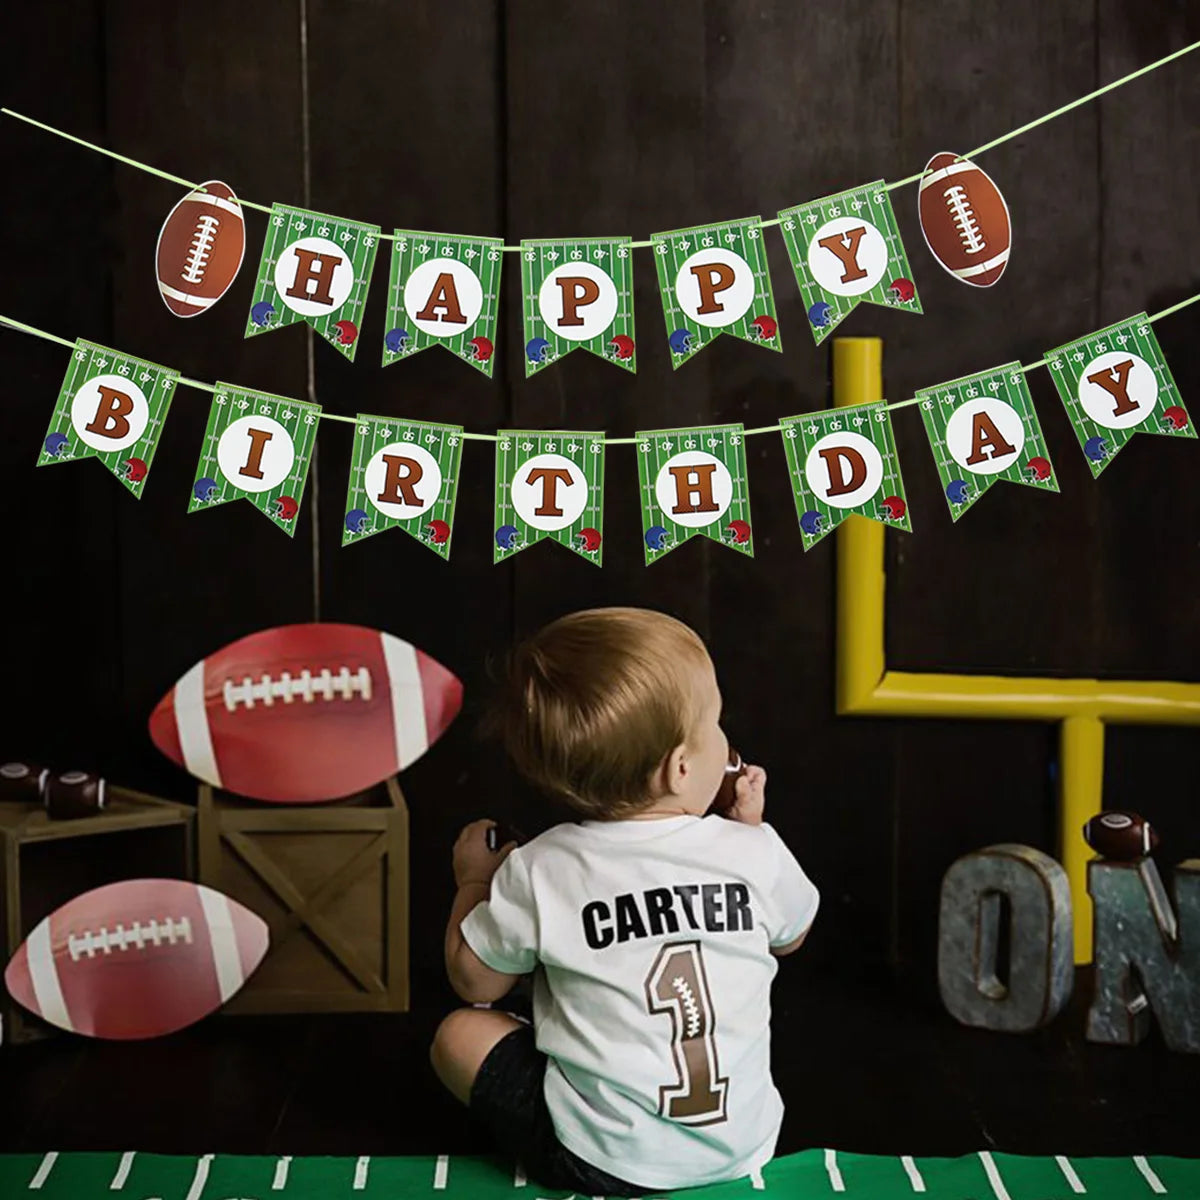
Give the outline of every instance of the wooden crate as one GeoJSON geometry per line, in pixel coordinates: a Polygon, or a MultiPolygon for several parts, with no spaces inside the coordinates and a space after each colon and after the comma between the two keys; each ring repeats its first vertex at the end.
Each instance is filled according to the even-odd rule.
{"type": "Polygon", "coordinates": [[[230,1013],[406,1011],[409,1005],[409,829],[407,805],[395,777],[378,788],[330,805],[282,806],[248,801],[202,784],[199,791],[199,878],[265,918],[272,943],[262,964],[223,1011],[230,1013]]]}
{"type": "MultiPolygon", "coordinates": [[[[42,806],[0,801],[0,838],[4,854],[0,865],[0,898],[6,963],[38,922],[78,894],[119,880],[135,878],[194,878],[193,841],[194,808],[109,784],[105,809],[93,816],[68,820],[50,820],[42,806]]],[[[16,1005],[0,987],[0,1013],[3,1017],[5,1042],[27,1042],[57,1031],[16,1005]]]]}

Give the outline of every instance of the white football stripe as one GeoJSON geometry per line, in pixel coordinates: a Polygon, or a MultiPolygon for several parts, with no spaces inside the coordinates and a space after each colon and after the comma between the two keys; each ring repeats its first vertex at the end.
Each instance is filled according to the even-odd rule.
{"type": "Polygon", "coordinates": [[[401,769],[417,759],[429,747],[423,700],[423,690],[417,663],[417,653],[414,647],[390,635],[382,634],[381,641],[389,677],[393,719],[393,726],[397,760],[401,769]]]}
{"type": "Polygon", "coordinates": [[[29,1185],[29,1190],[40,1190],[48,1177],[58,1157],[58,1152],[52,1151],[45,1155],[37,1171],[29,1185]]]}
{"type": "Polygon", "coordinates": [[[213,960],[216,971],[222,1002],[226,1001],[241,988],[245,980],[237,943],[237,939],[228,898],[221,893],[201,885],[198,890],[210,936],[213,960]]]}
{"type": "Polygon", "coordinates": [[[241,218],[242,212],[239,205],[225,198],[209,193],[193,192],[188,199],[194,202],[207,204],[225,211],[241,218]]]}
{"type": "Polygon", "coordinates": [[[27,961],[34,995],[43,1018],[58,1027],[75,1031],[61,990],[50,939],[50,919],[46,918],[34,929],[27,942],[27,961]]]}
{"type": "Polygon", "coordinates": [[[174,708],[178,735],[185,766],[189,772],[214,786],[221,786],[221,779],[212,743],[205,704],[204,659],[185,672],[175,687],[174,708]]]}
{"type": "Polygon", "coordinates": [[[922,178],[919,188],[919,192],[934,184],[954,175],[965,171],[980,170],[977,166],[968,160],[953,163],[922,178]]]}
{"type": "Polygon", "coordinates": [[[128,1151],[122,1154],[118,1168],[109,1186],[109,1190],[114,1191],[122,1190],[130,1174],[136,1152],[128,1151]]]}
{"type": "Polygon", "coordinates": [[[201,296],[172,287],[160,280],[159,284],[160,292],[165,296],[191,305],[198,308],[206,308],[214,304],[214,298],[201,296]]]}
{"type": "Polygon", "coordinates": [[[999,254],[984,262],[960,269],[954,269],[953,274],[960,278],[967,278],[985,273],[990,270],[1007,262],[1010,250],[1006,249],[999,254]]]}

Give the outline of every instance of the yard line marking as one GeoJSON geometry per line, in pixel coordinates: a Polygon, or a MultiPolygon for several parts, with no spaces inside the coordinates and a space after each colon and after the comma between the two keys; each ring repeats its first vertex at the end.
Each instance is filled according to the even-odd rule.
{"type": "Polygon", "coordinates": [[[433,1183],[434,1190],[443,1190],[446,1188],[448,1172],[448,1155],[438,1155],[436,1162],[433,1183]]]}
{"type": "Polygon", "coordinates": [[[916,1165],[912,1156],[902,1156],[900,1161],[907,1174],[914,1192],[921,1193],[926,1192],[926,1185],[916,1165]]]}
{"type": "Polygon", "coordinates": [[[283,1190],[286,1185],[289,1173],[292,1156],[282,1156],[277,1163],[272,1184],[272,1190],[283,1190]]]}
{"type": "Polygon", "coordinates": [[[185,1200],[199,1200],[205,1187],[214,1155],[210,1153],[201,1157],[198,1161],[195,1174],[185,1200]]]}
{"type": "Polygon", "coordinates": [[[109,1190],[116,1191],[122,1190],[130,1173],[136,1152],[128,1151],[122,1154],[117,1171],[110,1184],[109,1190]]]}
{"type": "Polygon", "coordinates": [[[1145,1156],[1134,1156],[1133,1161],[1146,1180],[1153,1192],[1159,1194],[1165,1194],[1167,1190],[1161,1180],[1150,1166],[1145,1156]]]}
{"type": "Polygon", "coordinates": [[[754,1190],[765,1190],[765,1183],[760,1169],[755,1169],[750,1174],[751,1185],[754,1190]]]}
{"type": "Polygon", "coordinates": [[[519,1163],[515,1167],[513,1184],[514,1188],[521,1188],[526,1186],[527,1182],[527,1178],[522,1167],[519,1163]]]}
{"type": "Polygon", "coordinates": [[[58,1152],[52,1151],[45,1155],[29,1185],[29,1190],[40,1190],[51,1172],[58,1157],[58,1152]]]}
{"type": "Polygon", "coordinates": [[[981,1150],[978,1155],[984,1167],[997,1200],[1011,1200],[990,1152],[981,1150]]]}
{"type": "Polygon", "coordinates": [[[357,1160],[355,1170],[353,1185],[353,1190],[362,1190],[366,1187],[369,1169],[370,1160],[370,1156],[360,1156],[357,1160]]]}
{"type": "Polygon", "coordinates": [[[829,1177],[832,1190],[836,1192],[845,1192],[845,1185],[839,1168],[837,1164],[836,1152],[831,1149],[825,1149],[824,1154],[825,1167],[829,1177]]]}
{"type": "Polygon", "coordinates": [[[1078,1175],[1066,1157],[1061,1155],[1056,1155],[1055,1160],[1072,1189],[1077,1194],[1085,1193],[1086,1189],[1078,1175]]]}

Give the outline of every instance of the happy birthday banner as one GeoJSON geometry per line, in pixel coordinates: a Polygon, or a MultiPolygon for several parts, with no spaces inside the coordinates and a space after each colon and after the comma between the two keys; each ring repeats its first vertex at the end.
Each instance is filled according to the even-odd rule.
{"type": "MultiPolygon", "coordinates": [[[[73,343],[4,316],[0,322],[73,348],[37,465],[99,457],[136,496],[141,496],[176,383],[214,393],[188,512],[244,497],[292,535],[321,419],[356,424],[342,545],[398,525],[448,559],[464,439],[496,442],[495,562],[548,537],[600,565],[605,445],[636,445],[645,560],[650,564],[698,533],[753,556],[745,436],[780,431],[805,551],[852,513],[912,530],[889,413],[918,404],[949,510],[955,522],[999,479],[1057,493],[1058,482],[1024,376],[1046,364],[1095,478],[1136,431],[1195,439],[1195,430],[1150,325],[1200,299],[1197,294],[1151,317],[1142,313],[1050,351],[1036,364],[1011,363],[922,389],[912,400],[801,414],[753,431],[736,424],[644,431],[631,438],[606,438],[602,432],[513,430],[474,435],[454,426],[374,415],[338,416],[292,398],[181,378],[177,372],[82,340],[73,343]]],[[[245,333],[248,338],[303,320],[353,362],[379,241],[392,241],[383,366],[439,344],[490,378],[493,373],[503,252],[520,252],[527,378],[581,347],[632,373],[637,365],[631,262],[633,248],[653,248],[672,365],[677,368],[724,332],[779,353],[782,344],[762,230],[779,224],[815,342],[821,343],[860,301],[923,312],[888,192],[919,179],[918,211],[925,244],[941,267],[968,286],[991,287],[1006,271],[1012,238],[1011,216],[1001,191],[971,158],[1196,49],[1198,41],[964,155],[936,153],[920,173],[892,183],[878,181],[784,209],[770,222],[756,216],[678,229],[638,243],[627,237],[528,239],[515,248],[493,238],[380,227],[286,205],[243,202],[219,180],[197,185],[2,108],[0,112],[191,189],[169,212],[155,251],[159,291],[170,312],[187,319],[220,301],[238,274],[246,251],[243,204],[269,215],[245,333]]]]}

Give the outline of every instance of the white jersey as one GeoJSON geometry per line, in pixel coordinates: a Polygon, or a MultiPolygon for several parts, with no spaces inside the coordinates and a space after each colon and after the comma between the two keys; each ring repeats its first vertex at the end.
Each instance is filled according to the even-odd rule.
{"type": "Polygon", "coordinates": [[[464,940],[487,966],[499,972],[524,975],[535,969],[534,1017],[537,1045],[548,1057],[544,1094],[560,1141],[583,1160],[626,1181],[658,1190],[743,1177],[772,1158],[784,1107],[770,1075],[770,986],[778,965],[769,948],[786,946],[807,930],[817,910],[819,894],[773,829],[713,817],[683,817],[558,825],[509,855],[493,878],[490,895],[461,922],[464,940]]]}

